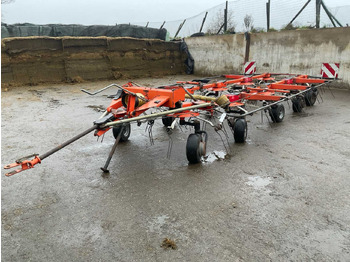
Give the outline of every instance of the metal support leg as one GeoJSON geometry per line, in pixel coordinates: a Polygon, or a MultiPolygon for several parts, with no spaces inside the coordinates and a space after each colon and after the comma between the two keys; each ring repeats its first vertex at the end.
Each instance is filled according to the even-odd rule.
{"type": "Polygon", "coordinates": [[[125,128],[125,126],[122,126],[122,127],[119,133],[111,150],[108,157],[106,162],[103,168],[102,166],[101,169],[104,173],[109,173],[109,170],[107,169],[111,160],[112,156],[113,156],[119,142],[122,134],[125,128]]]}

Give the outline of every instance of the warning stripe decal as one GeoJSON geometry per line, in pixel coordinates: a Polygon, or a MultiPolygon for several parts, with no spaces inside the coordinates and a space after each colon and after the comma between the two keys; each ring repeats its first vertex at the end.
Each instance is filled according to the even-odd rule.
{"type": "Polygon", "coordinates": [[[250,62],[246,62],[244,66],[244,74],[252,74],[256,72],[256,62],[254,61],[250,62]]]}
{"type": "Polygon", "coordinates": [[[337,78],[338,76],[339,67],[339,63],[322,63],[321,70],[321,75],[322,77],[331,78],[337,78]]]}

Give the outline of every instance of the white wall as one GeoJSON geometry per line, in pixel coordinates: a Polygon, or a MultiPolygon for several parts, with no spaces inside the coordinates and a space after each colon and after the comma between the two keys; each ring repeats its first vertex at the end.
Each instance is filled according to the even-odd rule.
{"type": "MultiPolygon", "coordinates": [[[[350,85],[350,27],[341,28],[302,30],[263,33],[251,34],[249,61],[256,61],[257,65],[257,72],[290,73],[302,73],[312,75],[320,75],[321,62],[340,62],[340,69],[339,76],[348,85],[350,85]]],[[[246,41],[243,34],[231,35],[210,36],[191,38],[186,38],[185,40],[195,61],[195,74],[212,75],[228,73],[242,73],[246,46],[246,41]]]]}

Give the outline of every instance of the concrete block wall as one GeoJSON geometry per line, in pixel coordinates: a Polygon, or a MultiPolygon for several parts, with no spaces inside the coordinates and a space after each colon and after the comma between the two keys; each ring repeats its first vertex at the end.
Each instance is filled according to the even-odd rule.
{"type": "Polygon", "coordinates": [[[145,77],[179,74],[183,73],[185,70],[184,60],[186,59],[185,55],[180,49],[180,43],[146,39],[103,37],[27,37],[23,38],[8,38],[2,40],[1,65],[2,84],[15,85],[61,82],[70,82],[86,80],[90,81],[111,79],[145,77]]]}
{"type": "MultiPolygon", "coordinates": [[[[257,65],[257,72],[294,73],[302,73],[312,75],[320,75],[320,70],[322,62],[340,62],[340,68],[339,75],[348,88],[350,85],[350,27],[335,28],[304,30],[294,30],[278,32],[259,33],[251,34],[250,37],[249,54],[248,61],[256,61],[257,65]]],[[[246,52],[247,43],[244,34],[195,37],[185,39],[188,46],[189,50],[195,61],[195,73],[203,75],[212,75],[232,73],[242,73],[246,52]]]]}

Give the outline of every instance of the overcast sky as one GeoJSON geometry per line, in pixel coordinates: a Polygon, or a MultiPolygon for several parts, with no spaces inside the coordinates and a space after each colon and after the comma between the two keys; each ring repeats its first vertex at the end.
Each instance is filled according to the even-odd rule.
{"type": "MultiPolygon", "coordinates": [[[[148,22],[156,22],[177,20],[187,18],[199,14],[205,10],[226,2],[223,0],[128,0],[33,0],[14,0],[14,2],[9,4],[2,4],[1,7],[2,22],[10,24],[17,23],[52,24],[56,23],[69,24],[76,24],[91,25],[96,24],[111,25],[123,23],[148,22]]],[[[350,0],[323,0],[330,7],[350,4],[350,0]]],[[[255,0],[265,2],[267,0],[255,0]]],[[[274,2],[279,0],[270,0],[274,2]]]]}

